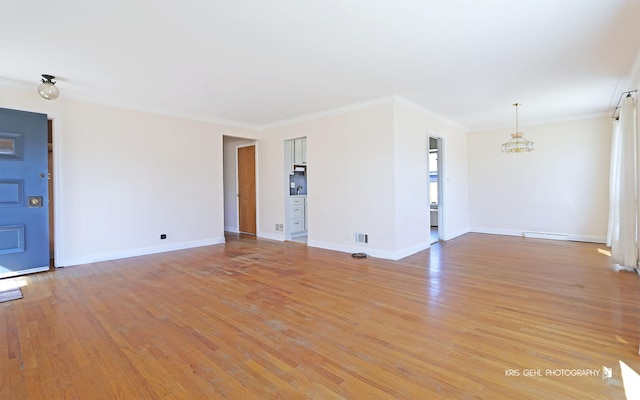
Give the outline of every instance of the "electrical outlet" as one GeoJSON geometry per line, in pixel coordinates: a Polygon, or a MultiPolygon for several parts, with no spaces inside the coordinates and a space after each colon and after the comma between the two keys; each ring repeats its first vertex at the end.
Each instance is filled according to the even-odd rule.
{"type": "Polygon", "coordinates": [[[166,239],[167,237],[167,235],[165,234],[161,234],[160,237],[160,239],[166,239]]]}
{"type": "Polygon", "coordinates": [[[354,233],[354,241],[358,243],[368,243],[368,234],[360,233],[354,233]]]}

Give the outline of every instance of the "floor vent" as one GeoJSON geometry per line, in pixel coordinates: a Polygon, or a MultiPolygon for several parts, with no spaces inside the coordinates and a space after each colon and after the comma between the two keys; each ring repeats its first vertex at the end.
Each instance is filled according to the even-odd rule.
{"type": "Polygon", "coordinates": [[[367,234],[359,233],[354,233],[354,241],[358,243],[368,243],[368,236],[367,234]]]}

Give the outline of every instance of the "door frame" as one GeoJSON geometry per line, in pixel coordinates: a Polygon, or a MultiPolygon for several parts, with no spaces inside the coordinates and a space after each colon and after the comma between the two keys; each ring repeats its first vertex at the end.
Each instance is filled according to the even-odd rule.
{"type": "Polygon", "coordinates": [[[52,121],[52,169],[51,174],[55,177],[53,183],[53,198],[55,199],[53,209],[53,216],[54,246],[53,251],[55,268],[64,267],[66,263],[65,259],[64,244],[66,238],[63,233],[64,231],[64,197],[63,193],[64,171],[62,164],[64,150],[63,143],[64,143],[62,131],[62,117],[59,113],[41,109],[20,108],[21,110],[46,114],[48,119],[52,121]]]}
{"type": "Polygon", "coordinates": [[[61,117],[56,113],[46,113],[48,119],[52,120],[52,169],[51,173],[54,178],[52,188],[52,195],[55,200],[53,207],[53,216],[54,248],[52,249],[54,253],[54,263],[56,268],[64,266],[64,243],[65,237],[63,234],[63,205],[64,205],[62,185],[64,179],[64,175],[61,161],[63,152],[63,145],[62,124],[61,117]]]}
{"type": "Polygon", "coordinates": [[[444,151],[445,143],[445,138],[439,133],[435,131],[429,130],[427,138],[427,159],[430,148],[430,138],[436,139],[438,142],[437,152],[438,164],[438,175],[437,179],[438,193],[438,240],[447,240],[446,233],[446,179],[444,179],[445,171],[445,155],[444,151]]]}
{"type": "Polygon", "coordinates": [[[254,154],[255,160],[255,168],[254,175],[255,173],[256,207],[256,237],[258,237],[260,232],[259,219],[259,188],[258,165],[258,145],[257,141],[253,141],[247,143],[239,144],[235,146],[235,152],[234,157],[235,157],[236,201],[236,225],[238,229],[238,232],[240,232],[240,223],[239,218],[240,212],[239,195],[238,197],[239,185],[239,172],[238,149],[246,147],[255,146],[254,154]]]}

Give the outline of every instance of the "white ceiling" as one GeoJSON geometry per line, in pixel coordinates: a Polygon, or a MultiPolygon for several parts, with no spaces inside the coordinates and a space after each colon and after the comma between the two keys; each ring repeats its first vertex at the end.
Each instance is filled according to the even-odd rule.
{"type": "Polygon", "coordinates": [[[56,75],[61,94],[135,108],[206,119],[220,119],[261,126],[378,97],[396,94],[474,130],[510,126],[514,117],[513,102],[520,102],[520,124],[548,121],[612,112],[620,92],[627,88],[640,44],[640,0],[209,0],[107,1],[85,0],[0,0],[0,80],[37,85],[41,73],[56,75]]]}

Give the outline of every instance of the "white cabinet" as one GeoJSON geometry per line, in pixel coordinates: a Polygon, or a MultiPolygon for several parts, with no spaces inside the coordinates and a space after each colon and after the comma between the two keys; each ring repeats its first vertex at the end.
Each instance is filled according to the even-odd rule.
{"type": "Polygon", "coordinates": [[[291,222],[291,233],[292,235],[302,233],[304,232],[304,219],[292,219],[291,222]]]}
{"type": "Polygon", "coordinates": [[[306,204],[306,197],[301,196],[297,197],[289,197],[289,231],[292,236],[298,236],[306,234],[306,214],[305,210],[306,204]]]}
{"type": "Polygon", "coordinates": [[[294,206],[291,206],[290,211],[290,215],[292,219],[299,218],[304,218],[304,205],[298,205],[294,206]]]}
{"type": "Polygon", "coordinates": [[[293,139],[292,154],[293,165],[306,165],[307,163],[306,138],[293,139]]]}

